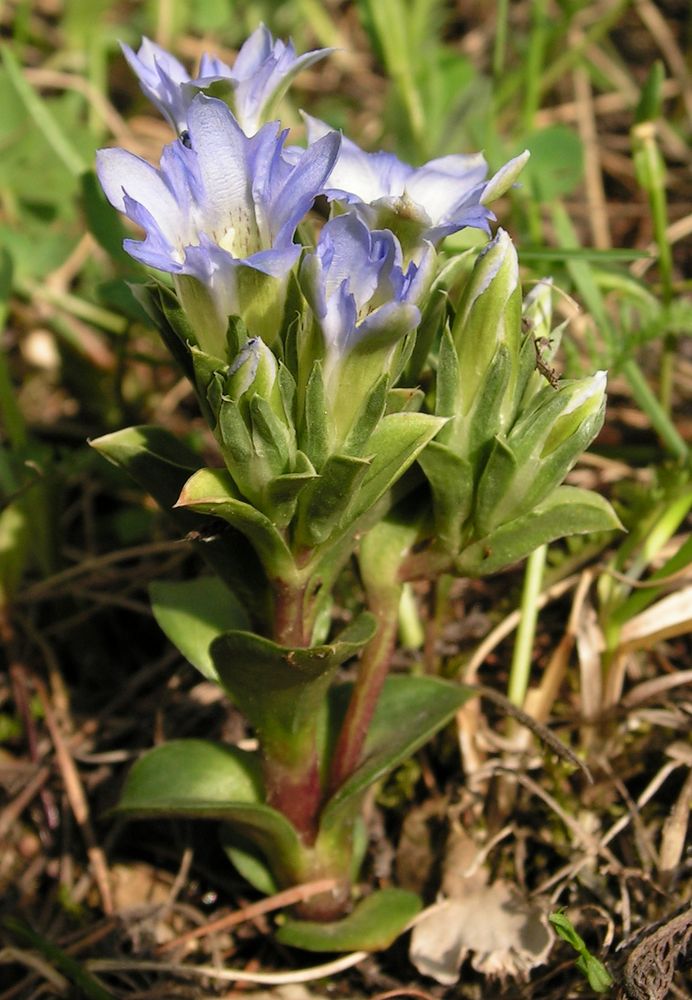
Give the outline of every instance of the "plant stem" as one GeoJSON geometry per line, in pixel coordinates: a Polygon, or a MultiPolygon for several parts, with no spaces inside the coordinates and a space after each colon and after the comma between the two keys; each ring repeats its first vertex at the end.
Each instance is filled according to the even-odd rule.
{"type": "MultiPolygon", "coordinates": [[[[317,820],[322,797],[316,741],[316,722],[298,734],[288,750],[283,742],[274,748],[265,738],[263,742],[263,766],[267,800],[267,804],[285,815],[297,830],[306,845],[313,845],[317,832],[317,820]]],[[[309,646],[311,627],[306,607],[306,584],[278,579],[274,581],[274,616],[273,639],[282,646],[293,649],[309,646]]]]}
{"type": "Polygon", "coordinates": [[[535,114],[540,100],[540,86],[548,35],[547,0],[533,0],[532,6],[532,29],[529,36],[529,47],[526,59],[526,69],[522,119],[524,132],[529,133],[533,128],[535,114]]]}
{"type": "Polygon", "coordinates": [[[378,620],[377,632],[363,652],[357,678],[333,756],[330,784],[332,791],[338,788],[355,770],[360,762],[365,741],[378,699],[389,669],[396,641],[401,585],[397,584],[372,597],[370,609],[378,620]]]}
{"type": "Polygon", "coordinates": [[[687,445],[663,407],[650,388],[641,370],[634,359],[628,358],[622,365],[622,371],[628,381],[635,401],[648,417],[653,427],[670,453],[679,461],[685,461],[688,454],[687,445]]]}
{"type": "Polygon", "coordinates": [[[496,82],[497,82],[504,70],[506,53],[509,0],[498,0],[497,6],[496,19],[495,41],[493,52],[493,76],[496,82]]]}
{"type": "MultiPolygon", "coordinates": [[[[646,120],[632,127],[632,136],[635,158],[635,166],[638,179],[648,196],[657,248],[663,306],[669,307],[673,297],[673,257],[667,234],[668,215],[667,210],[665,165],[657,142],[655,122],[646,120]]],[[[668,415],[671,411],[675,360],[677,348],[677,340],[674,334],[667,333],[664,340],[659,379],[659,396],[662,408],[668,415]]]]}
{"type": "Polygon", "coordinates": [[[309,643],[309,637],[307,625],[307,617],[305,605],[305,586],[295,585],[279,578],[274,584],[274,640],[281,645],[293,648],[305,648],[309,643]]]}
{"type": "Polygon", "coordinates": [[[314,732],[306,754],[291,762],[286,761],[285,756],[272,753],[265,745],[264,752],[263,767],[267,804],[283,814],[295,828],[306,846],[311,846],[315,841],[318,826],[317,822],[322,796],[314,732]]]}
{"type": "Polygon", "coordinates": [[[508,699],[518,707],[522,707],[528,686],[531,663],[531,656],[535,634],[538,611],[538,598],[541,590],[548,546],[542,545],[529,556],[526,566],[524,584],[521,601],[521,616],[512,658],[508,690],[508,699]]]}

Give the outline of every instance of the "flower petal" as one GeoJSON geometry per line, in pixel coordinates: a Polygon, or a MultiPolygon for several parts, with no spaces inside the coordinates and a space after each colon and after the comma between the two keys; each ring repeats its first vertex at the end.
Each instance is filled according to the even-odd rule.
{"type": "Polygon", "coordinates": [[[190,77],[183,65],[171,55],[151,40],[144,36],[137,54],[127,45],[121,42],[121,49],[131,68],[138,78],[143,92],[161,112],[178,132],[185,128],[185,118],[188,102],[182,86],[190,81],[190,77]]]}
{"type": "Polygon", "coordinates": [[[413,172],[406,182],[406,192],[412,201],[424,207],[433,224],[453,219],[455,208],[465,201],[472,189],[485,179],[487,172],[487,164],[481,153],[469,156],[453,155],[433,160],[413,172]]]}
{"type": "Polygon", "coordinates": [[[137,203],[143,207],[172,246],[180,241],[180,211],[176,199],[164,180],[160,172],[140,157],[121,149],[99,149],[96,159],[97,175],[107,198],[115,208],[142,225],[142,217],[133,218],[131,203],[137,203]]]}
{"type": "MultiPolygon", "coordinates": [[[[198,94],[189,108],[188,123],[192,147],[195,154],[200,187],[199,196],[208,234],[222,245],[227,235],[233,233],[233,245],[239,249],[254,247],[258,240],[254,215],[250,172],[248,162],[249,151],[248,139],[224,102],[198,94]]],[[[239,252],[236,256],[246,256],[239,252]]]]}
{"type": "Polygon", "coordinates": [[[272,182],[275,186],[272,196],[270,212],[270,225],[274,240],[278,244],[291,239],[299,222],[310,208],[316,196],[321,192],[338,156],[342,136],[336,132],[330,132],[307,149],[292,169],[285,177],[283,184],[276,183],[274,175],[272,182]]]}
{"type": "Polygon", "coordinates": [[[518,156],[510,160],[499,169],[485,186],[480,200],[483,205],[488,204],[510,189],[523,169],[530,156],[530,151],[526,150],[518,156]]]}

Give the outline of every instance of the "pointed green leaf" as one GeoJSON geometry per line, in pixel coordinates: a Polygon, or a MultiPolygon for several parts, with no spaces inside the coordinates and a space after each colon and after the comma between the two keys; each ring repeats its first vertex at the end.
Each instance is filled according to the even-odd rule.
{"type": "Polygon", "coordinates": [[[266,895],[272,895],[280,890],[281,886],[275,877],[267,859],[252,840],[242,836],[232,824],[222,824],[220,835],[222,849],[242,877],[256,889],[266,895]]]}
{"type": "MultiPolygon", "coordinates": [[[[432,677],[394,676],[386,680],[365,744],[362,763],[324,806],[321,825],[323,830],[331,829],[343,822],[353,809],[366,789],[390,770],[409,757],[451,719],[459,708],[475,694],[473,689],[432,677]]],[[[339,703],[349,696],[349,687],[344,685],[334,690],[334,714],[337,718],[340,713],[339,703]]]]}
{"type": "Polygon", "coordinates": [[[294,572],[293,558],[284,540],[270,519],[249,504],[238,498],[232,481],[225,469],[201,469],[186,482],[180,494],[176,506],[219,517],[244,534],[253,546],[266,570],[271,575],[289,578],[294,572]]]}
{"type": "Polygon", "coordinates": [[[261,804],[264,800],[260,763],[256,755],[232,746],[225,746],[205,740],[185,739],[165,743],[148,752],[135,763],[129,773],[117,809],[119,813],[131,815],[182,815],[224,818],[224,811],[229,803],[261,804]]]}
{"type": "Polygon", "coordinates": [[[309,489],[301,496],[296,536],[298,543],[307,547],[313,547],[325,541],[339,523],[368,471],[371,463],[368,459],[338,454],[330,456],[323,467],[319,477],[309,489]]]}
{"type": "Polygon", "coordinates": [[[278,419],[267,400],[256,395],[251,398],[249,406],[252,424],[252,435],[255,452],[263,461],[275,476],[285,472],[289,463],[290,435],[287,427],[278,419]]]}
{"type": "Polygon", "coordinates": [[[339,665],[356,654],[373,636],[376,625],[372,615],[364,612],[331,643],[315,647],[290,649],[248,632],[233,631],[221,636],[212,643],[210,652],[220,680],[240,709],[259,733],[266,745],[288,747],[303,729],[312,731],[315,719],[335,671],[339,665]]]}
{"type": "Polygon", "coordinates": [[[246,612],[236,597],[218,577],[207,576],[185,581],[156,581],[149,586],[149,594],[155,619],[166,636],[203,675],[213,681],[219,682],[208,648],[214,638],[233,629],[249,630],[250,623],[246,612]]]}
{"type": "Polygon", "coordinates": [[[206,353],[193,344],[189,349],[193,367],[193,384],[196,388],[199,401],[206,402],[206,407],[203,407],[205,419],[211,428],[214,429],[218,420],[218,412],[221,405],[226,369],[226,364],[218,358],[206,353]]]}
{"type": "MultiPolygon", "coordinates": [[[[512,499],[508,497],[518,465],[514,452],[503,436],[496,436],[487,462],[479,483],[474,508],[474,516],[477,535],[486,535],[496,522],[498,509],[512,499]]],[[[533,463],[531,469],[526,471],[533,477],[537,472],[536,463],[533,463]]]]}
{"type": "Polygon", "coordinates": [[[330,923],[322,923],[289,919],[277,931],[276,938],[281,944],[316,952],[380,951],[390,946],[422,908],[421,899],[415,894],[402,889],[390,888],[375,892],[358,903],[352,912],[342,920],[330,923]]]}
{"type": "Polygon", "coordinates": [[[259,760],[255,755],[234,747],[224,746],[207,741],[191,739],[173,741],[157,747],[138,760],[129,772],[121,798],[116,809],[119,814],[135,818],[164,817],[183,817],[198,819],[224,820],[259,847],[271,864],[272,870],[281,882],[294,880],[301,867],[301,848],[297,833],[285,817],[265,804],[259,760]]]}
{"type": "Polygon", "coordinates": [[[247,467],[253,458],[253,450],[251,437],[240,411],[238,403],[225,397],[221,402],[218,412],[218,432],[222,449],[230,470],[240,484],[244,483],[247,477],[247,467]]]}
{"type": "Polygon", "coordinates": [[[370,436],[384,414],[390,380],[388,375],[384,374],[376,383],[364,401],[343,444],[343,452],[348,455],[360,457],[367,446],[370,436]]]}
{"type": "Polygon", "coordinates": [[[157,427],[141,426],[118,431],[90,442],[92,447],[113,463],[125,469],[139,485],[152,495],[162,509],[166,511],[181,531],[201,533],[197,548],[201,556],[241,599],[243,603],[261,623],[266,617],[267,581],[255,551],[248,540],[239,532],[222,525],[223,530],[204,534],[211,524],[205,512],[198,515],[175,505],[191,473],[202,465],[199,456],[167,431],[157,427]]]}
{"type": "Polygon", "coordinates": [[[161,336],[166,346],[185,375],[194,384],[194,370],[189,346],[195,342],[195,338],[184,314],[178,303],[174,292],[157,281],[151,281],[145,284],[134,284],[130,285],[133,296],[146,313],[161,336]]]}
{"type": "Polygon", "coordinates": [[[441,543],[448,547],[451,554],[457,551],[462,527],[470,513],[473,494],[473,473],[469,463],[450,448],[433,440],[420,454],[418,462],[430,484],[433,496],[433,514],[436,533],[441,543]]]}
{"type": "Polygon", "coordinates": [[[267,502],[272,512],[272,520],[280,527],[284,527],[289,523],[293,516],[298,498],[308,485],[316,481],[318,477],[308,458],[300,450],[296,456],[296,468],[294,472],[286,473],[275,478],[269,483],[266,489],[267,502]]]}
{"type": "Polygon", "coordinates": [[[396,413],[385,416],[371,436],[367,449],[372,455],[372,463],[342,523],[342,528],[355,521],[374,506],[377,502],[407,470],[426,446],[446,423],[446,419],[420,413],[396,413]]]}
{"type": "Polygon", "coordinates": [[[437,367],[435,401],[435,414],[442,417],[454,417],[459,411],[459,367],[457,351],[451,333],[448,328],[443,331],[440,347],[437,367]]]}
{"type": "Polygon", "coordinates": [[[493,573],[527,556],[539,546],[569,535],[616,530],[623,528],[610,504],[602,497],[587,490],[561,485],[531,513],[506,523],[464,550],[456,562],[457,573],[467,576],[479,576],[493,573]]]}
{"type": "MultiPolygon", "coordinates": [[[[448,296],[446,290],[433,287],[429,299],[423,311],[422,318],[417,330],[415,344],[406,368],[403,380],[405,385],[416,385],[428,361],[431,349],[439,332],[445,326],[448,296]]],[[[456,256],[452,261],[460,259],[456,256]]]]}
{"type": "MultiPolygon", "coordinates": [[[[169,511],[174,507],[182,486],[192,473],[203,465],[198,455],[167,431],[159,427],[142,425],[125,429],[91,440],[90,445],[112,463],[125,469],[146,491],[152,495],[162,508],[169,511]]],[[[186,517],[188,523],[198,523],[199,519],[186,517]]]]}
{"type": "Polygon", "coordinates": [[[386,405],[386,415],[405,412],[417,412],[421,411],[425,398],[425,394],[421,389],[417,388],[397,387],[388,391],[386,405]]]}
{"type": "Polygon", "coordinates": [[[327,403],[321,362],[315,361],[306,383],[304,403],[304,440],[301,446],[317,470],[321,470],[328,457],[330,448],[330,430],[327,403]]]}

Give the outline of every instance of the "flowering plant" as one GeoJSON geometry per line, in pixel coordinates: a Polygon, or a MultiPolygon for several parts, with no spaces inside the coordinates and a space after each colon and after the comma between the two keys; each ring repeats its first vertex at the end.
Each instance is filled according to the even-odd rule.
{"type": "MultiPolygon", "coordinates": [[[[97,162],[100,181],[110,202],[144,230],[145,238],[124,244],[134,258],[169,277],[138,288],[138,296],[192,384],[218,446],[219,466],[209,467],[164,429],[138,426],[94,441],[101,454],[128,469],[194,537],[213,574],[195,581],[154,585],[151,597],[158,622],[194,665],[226,691],[258,736],[257,752],[197,740],[171,741],[148,753],[130,771],[119,808],[126,816],[172,815],[221,820],[225,850],[246,879],[266,892],[318,877],[331,878],[333,888],[312,899],[278,932],[283,942],[320,950],[380,947],[396,936],[420,906],[414,895],[391,888],[354,902],[354,888],[365,848],[361,806],[365,790],[443,727],[472,691],[436,677],[387,676],[396,640],[398,610],[405,582],[446,573],[474,575],[495,572],[561,535],[618,527],[608,503],[587,491],[559,484],[604,420],[605,374],[553,385],[536,368],[535,336],[523,325],[517,256],[509,236],[501,229],[479,254],[459,296],[460,267],[439,250],[444,238],[468,225],[488,231],[493,216],[488,204],[514,183],[527,154],[505,165],[489,181],[483,156],[446,156],[415,169],[387,153],[366,153],[321,122],[308,118],[308,148],[286,147],[286,132],[267,120],[294,74],[326,53],[320,50],[300,57],[261,27],[243,46],[233,68],[206,56],[194,80],[174,58],[146,40],[138,52],[124,51],[144,90],[180,134],[163,151],[158,169],[122,149],[102,149],[97,162]],[[364,586],[363,607],[337,635],[333,629],[334,588],[345,566],[355,557],[364,586]],[[318,194],[327,197],[331,215],[316,236],[308,216],[318,194]],[[355,683],[339,682],[339,667],[357,655],[360,660],[355,683]]],[[[541,319],[550,328],[549,303],[542,296],[541,319]]],[[[528,314],[537,309],[535,294],[524,305],[528,314]]]]}

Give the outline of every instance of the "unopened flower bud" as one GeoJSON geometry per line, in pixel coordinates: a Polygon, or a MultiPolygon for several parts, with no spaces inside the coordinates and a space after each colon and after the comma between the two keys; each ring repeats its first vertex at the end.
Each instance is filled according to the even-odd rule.
{"type": "Polygon", "coordinates": [[[483,535],[494,528],[532,510],[561,483],[567,473],[597,434],[603,422],[605,406],[606,372],[600,371],[589,377],[564,383],[556,390],[548,386],[537,394],[506,437],[498,435],[480,481],[478,491],[476,523],[479,535],[483,535]]]}
{"type": "Polygon", "coordinates": [[[274,354],[264,343],[260,337],[252,337],[245,342],[230,366],[225,385],[225,394],[236,403],[241,397],[250,398],[256,394],[269,401],[275,387],[278,370],[278,365],[274,354]]]}
{"type": "Polygon", "coordinates": [[[495,238],[483,249],[477,260],[461,301],[452,331],[459,361],[460,399],[461,414],[468,413],[495,361],[498,349],[504,349],[508,354],[509,377],[506,396],[513,398],[512,380],[516,378],[517,359],[520,345],[521,295],[516,251],[507,233],[500,228],[495,238]]]}

